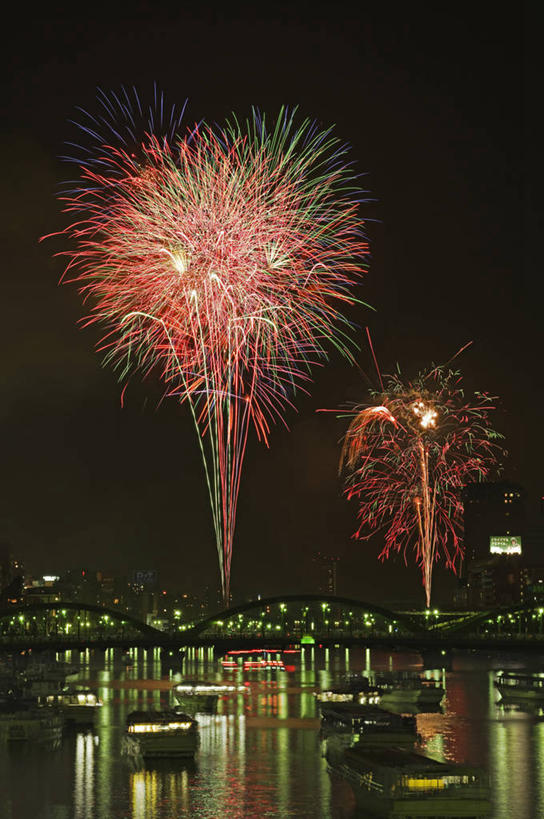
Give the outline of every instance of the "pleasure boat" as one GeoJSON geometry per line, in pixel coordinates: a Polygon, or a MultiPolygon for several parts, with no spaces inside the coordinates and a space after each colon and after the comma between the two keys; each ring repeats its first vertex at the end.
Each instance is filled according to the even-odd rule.
{"type": "Polygon", "coordinates": [[[82,688],[69,688],[59,692],[46,695],[38,696],[38,704],[58,709],[66,721],[81,725],[82,724],[92,724],[96,715],[98,709],[102,707],[103,703],[96,693],[90,689],[81,687],[82,688]]]}
{"type": "Polygon", "coordinates": [[[420,706],[438,706],[445,695],[445,690],[439,680],[423,677],[418,674],[410,674],[406,673],[396,674],[383,673],[376,676],[375,681],[381,693],[380,704],[385,707],[391,704],[408,704],[420,706]]]}
{"type": "Polygon", "coordinates": [[[221,661],[223,668],[228,669],[241,668],[245,671],[263,670],[272,669],[282,671],[287,670],[279,649],[247,649],[245,650],[231,650],[227,654],[221,661]]]}
{"type": "Polygon", "coordinates": [[[495,680],[495,685],[504,701],[544,701],[544,676],[524,673],[506,672],[499,672],[495,680]]]}
{"type": "Polygon", "coordinates": [[[380,702],[381,692],[377,686],[371,684],[367,677],[361,676],[352,676],[328,688],[316,693],[316,699],[321,703],[355,703],[361,705],[376,705],[380,702]]]}
{"type": "Polygon", "coordinates": [[[216,709],[217,701],[219,697],[229,695],[236,693],[246,693],[247,687],[243,685],[231,682],[218,682],[196,681],[187,680],[176,684],[173,688],[174,695],[180,706],[194,712],[214,713],[216,709]]]}
{"type": "Polygon", "coordinates": [[[322,734],[326,742],[326,756],[329,761],[338,761],[338,755],[348,748],[356,745],[368,747],[399,747],[412,748],[419,739],[415,718],[393,714],[375,706],[360,706],[353,703],[322,704],[322,734]]]}
{"type": "Polygon", "coordinates": [[[358,806],[368,815],[390,819],[417,819],[424,817],[455,819],[479,819],[490,816],[491,808],[489,786],[486,776],[480,769],[469,766],[442,762],[417,752],[395,748],[383,749],[355,746],[345,751],[337,765],[329,765],[329,769],[347,780],[352,787],[358,806]]]}
{"type": "Polygon", "coordinates": [[[138,754],[144,758],[168,758],[179,757],[192,758],[195,754],[198,747],[198,722],[190,716],[177,711],[135,711],[127,716],[127,732],[126,736],[128,743],[125,747],[128,753],[138,754]]]}

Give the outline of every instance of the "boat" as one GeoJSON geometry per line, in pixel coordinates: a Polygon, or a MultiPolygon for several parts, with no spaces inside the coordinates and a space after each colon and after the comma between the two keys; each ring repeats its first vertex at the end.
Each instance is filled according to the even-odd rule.
{"type": "Polygon", "coordinates": [[[81,687],[72,689],[69,688],[59,692],[40,696],[37,698],[40,705],[56,708],[62,715],[67,722],[71,722],[79,725],[86,724],[92,724],[98,709],[104,704],[94,691],[90,689],[81,687]]]}
{"type": "Polygon", "coordinates": [[[375,682],[380,691],[380,704],[385,707],[391,704],[402,704],[422,706],[438,706],[445,695],[445,690],[440,681],[432,678],[426,678],[416,674],[405,673],[397,674],[390,674],[384,673],[380,675],[376,675],[375,682]]]}
{"type": "Polygon", "coordinates": [[[367,677],[361,676],[351,676],[329,688],[316,693],[316,699],[321,703],[357,703],[361,705],[376,705],[380,702],[381,692],[377,686],[371,684],[367,677]]]}
{"type": "Polygon", "coordinates": [[[490,815],[491,806],[488,780],[482,770],[471,766],[445,763],[415,751],[396,748],[368,748],[357,745],[345,751],[340,761],[335,765],[329,764],[329,770],[341,776],[350,783],[358,806],[368,815],[390,819],[418,819],[422,817],[443,817],[449,819],[479,819],[490,815]]]}
{"type": "Polygon", "coordinates": [[[128,715],[125,751],[133,755],[140,755],[144,758],[172,758],[176,757],[193,758],[198,747],[198,722],[190,716],[177,711],[134,711],[128,715]]]}
{"type": "Polygon", "coordinates": [[[45,708],[41,708],[25,702],[16,700],[3,704],[0,710],[0,741],[5,742],[27,742],[49,744],[55,746],[59,745],[62,738],[63,721],[61,715],[45,708]]]}
{"type": "Polygon", "coordinates": [[[366,746],[391,747],[413,747],[418,740],[416,720],[410,716],[400,716],[374,706],[363,706],[352,703],[336,703],[321,705],[322,719],[322,734],[327,740],[327,752],[333,751],[337,757],[338,749],[344,750],[357,744],[366,746]]]}
{"type": "Polygon", "coordinates": [[[236,693],[243,693],[247,691],[247,687],[239,684],[227,682],[218,682],[196,681],[187,680],[176,684],[173,688],[174,695],[180,706],[194,712],[215,713],[216,708],[219,697],[236,693]]]}
{"type": "Polygon", "coordinates": [[[273,669],[281,671],[285,671],[286,667],[284,662],[280,655],[281,651],[278,649],[248,649],[244,650],[230,650],[221,661],[223,668],[241,668],[245,671],[262,670],[273,669]]]}
{"type": "Polygon", "coordinates": [[[498,690],[503,700],[541,701],[544,700],[544,676],[524,673],[508,672],[499,672],[495,680],[495,686],[498,690]]]}

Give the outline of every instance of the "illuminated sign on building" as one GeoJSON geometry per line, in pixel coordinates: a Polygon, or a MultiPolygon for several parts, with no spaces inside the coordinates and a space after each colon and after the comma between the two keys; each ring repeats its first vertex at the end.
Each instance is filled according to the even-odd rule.
{"type": "Polygon", "coordinates": [[[140,569],[138,570],[132,570],[130,577],[130,582],[135,585],[139,585],[143,587],[153,587],[157,584],[158,578],[158,574],[156,570],[146,570],[140,569]]]}
{"type": "Polygon", "coordinates": [[[521,543],[521,536],[502,535],[504,536],[490,536],[490,553],[508,555],[521,554],[522,550],[521,543]]]}

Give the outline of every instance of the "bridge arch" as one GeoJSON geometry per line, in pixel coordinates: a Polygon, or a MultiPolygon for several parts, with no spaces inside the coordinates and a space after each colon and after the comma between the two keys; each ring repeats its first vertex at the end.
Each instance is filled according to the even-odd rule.
{"type": "Polygon", "coordinates": [[[479,635],[489,634],[494,636],[521,635],[542,635],[544,631],[544,603],[531,601],[510,606],[504,606],[482,611],[470,613],[471,615],[459,620],[444,630],[444,634],[468,635],[481,634],[479,635]]]}
{"type": "Polygon", "coordinates": [[[219,636],[235,635],[271,637],[277,632],[279,637],[291,636],[295,639],[305,635],[330,636],[352,634],[357,636],[398,632],[405,634],[421,633],[420,625],[408,615],[397,613],[378,605],[352,598],[323,594],[293,594],[256,599],[218,612],[198,622],[189,631],[194,636],[214,635],[219,636]]]}
{"type": "Polygon", "coordinates": [[[127,639],[131,637],[151,637],[160,635],[159,631],[125,612],[89,603],[66,601],[56,602],[34,602],[0,609],[0,642],[25,638],[29,641],[56,638],[78,641],[87,640],[91,642],[97,639],[110,638],[127,639]]]}

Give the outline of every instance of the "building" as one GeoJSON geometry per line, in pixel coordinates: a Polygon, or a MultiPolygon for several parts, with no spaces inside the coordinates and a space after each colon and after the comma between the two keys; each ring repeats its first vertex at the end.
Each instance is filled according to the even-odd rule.
{"type": "Polygon", "coordinates": [[[12,583],[15,579],[23,576],[24,570],[22,563],[15,558],[12,553],[10,544],[3,541],[0,545],[0,592],[12,583]]]}
{"type": "Polygon", "coordinates": [[[468,484],[463,490],[462,495],[464,506],[464,523],[465,571],[467,575],[471,564],[475,561],[487,560],[491,555],[520,555],[522,551],[522,543],[526,527],[525,504],[525,491],[519,484],[506,481],[468,484]]]}
{"type": "Polygon", "coordinates": [[[327,594],[336,596],[337,592],[337,566],[340,559],[335,556],[325,555],[318,551],[312,559],[317,570],[317,594],[327,594]]]}
{"type": "Polygon", "coordinates": [[[523,592],[526,581],[524,569],[519,556],[490,556],[487,560],[473,561],[468,568],[466,584],[468,607],[474,609],[491,609],[503,606],[512,606],[523,602],[523,592]]]}

